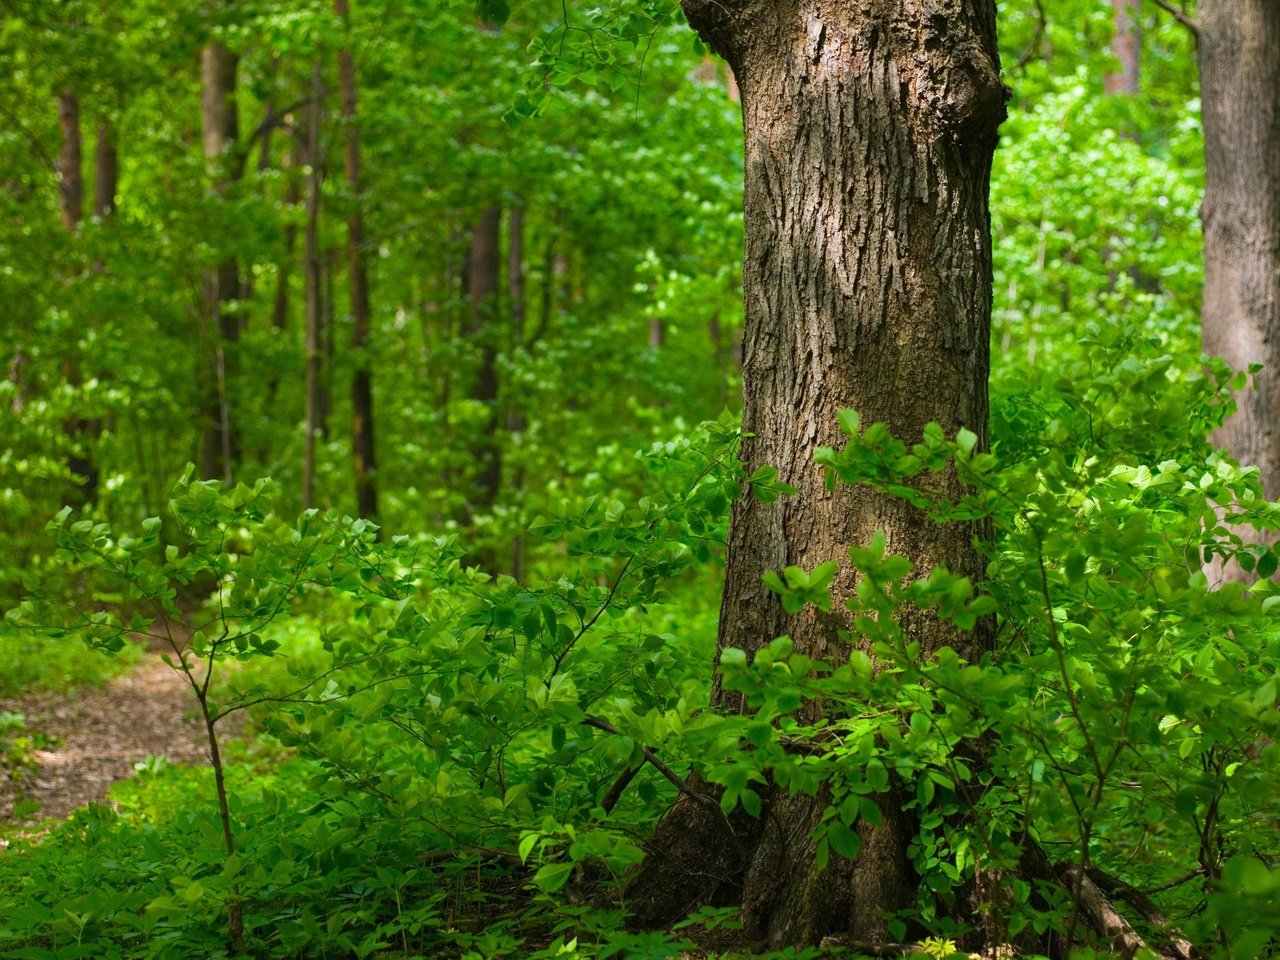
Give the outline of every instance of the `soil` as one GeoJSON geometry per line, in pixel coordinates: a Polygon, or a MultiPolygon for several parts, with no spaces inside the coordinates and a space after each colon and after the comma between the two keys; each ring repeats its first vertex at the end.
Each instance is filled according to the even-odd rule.
{"type": "MultiPolygon", "coordinates": [[[[49,749],[36,751],[37,768],[15,783],[0,774],[0,829],[19,822],[25,835],[41,832],[40,820],[63,819],[85,804],[104,799],[111,784],[133,775],[136,764],[150,755],[163,756],[173,763],[208,763],[208,747],[203,728],[195,723],[195,701],[185,680],[152,651],[132,671],[100,687],[83,687],[70,691],[43,691],[0,701],[0,710],[24,713],[28,731],[38,731],[53,740],[49,749]],[[14,821],[14,804],[20,800],[36,801],[41,808],[27,820],[14,821]]],[[[0,851],[8,844],[0,837],[0,851]]]]}

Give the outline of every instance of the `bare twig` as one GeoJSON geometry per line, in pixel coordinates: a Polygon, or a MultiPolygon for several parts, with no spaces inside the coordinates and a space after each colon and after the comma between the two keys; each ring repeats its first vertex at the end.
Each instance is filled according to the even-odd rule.
{"type": "Polygon", "coordinates": [[[1017,68],[1022,68],[1038,56],[1046,27],[1046,15],[1041,0],[1033,0],[1037,18],[1037,24],[1031,40],[1025,50],[1019,57],[1016,64],[1017,68]]]}

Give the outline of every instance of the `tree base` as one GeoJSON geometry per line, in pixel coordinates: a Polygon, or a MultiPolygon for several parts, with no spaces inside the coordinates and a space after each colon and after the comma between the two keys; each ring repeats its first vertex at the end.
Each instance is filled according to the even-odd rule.
{"type": "MultiPolygon", "coordinates": [[[[889,935],[887,917],[915,907],[918,880],[905,854],[916,825],[892,795],[881,798],[883,822],[876,828],[860,825],[861,851],[854,861],[832,855],[826,870],[818,872],[813,834],[828,803],[825,798],[774,792],[758,819],[739,813],[727,820],[695,798],[705,796],[703,783],[690,781],[691,794],[682,795],[657,828],[646,847],[647,855],[627,884],[626,901],[634,926],[646,929],[666,928],[705,906],[738,906],[745,938],[768,950],[815,945],[852,945],[871,956],[891,956],[914,949],[889,935]]],[[[1146,901],[1135,904],[1120,882],[1097,870],[1081,872],[1075,864],[1053,864],[1036,842],[1026,838],[1017,876],[1038,886],[1062,888],[1077,904],[1079,942],[1091,932],[1123,957],[1146,948],[1169,960],[1190,960],[1192,946],[1146,901]],[[1115,907],[1104,889],[1131,904],[1158,933],[1164,942],[1152,948],[1115,907]]],[[[1037,953],[1055,960],[1065,960],[1070,945],[1061,933],[1033,934],[1029,928],[1011,943],[1003,936],[1003,924],[992,922],[992,904],[1013,878],[989,873],[958,896],[956,918],[972,925],[973,931],[960,945],[984,956],[1037,953]]],[[[924,938],[930,931],[908,926],[907,938],[924,938]]]]}

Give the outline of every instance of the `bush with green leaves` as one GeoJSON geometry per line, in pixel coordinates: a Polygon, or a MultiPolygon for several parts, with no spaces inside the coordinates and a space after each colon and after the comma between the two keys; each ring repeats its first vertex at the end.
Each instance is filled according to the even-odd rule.
{"type": "MultiPolygon", "coordinates": [[[[972,432],[947,439],[935,426],[911,446],[851,413],[842,418],[848,444],[818,453],[831,483],[868,484],[914,504],[935,523],[988,517],[996,532],[982,589],[944,570],[914,571],[906,559],[885,554],[884,539],[848,551],[859,581],[850,599],[849,660],[817,664],[780,637],[752,659],[731,648],[720,656],[725,686],[745,694],[752,710],[741,718],[707,715],[685,726],[680,743],[704,778],[721,786],[722,808],[760,812],[759,783],[830,798],[819,834],[819,857],[858,854],[857,823],[880,821],[879,796],[896,795],[920,820],[912,859],[922,879],[920,904],[894,924],[900,936],[912,922],[946,935],[964,934],[947,905],[988,870],[1011,877],[989,892],[983,923],[1014,942],[1026,926],[1085,937],[1085,920],[1063,895],[1072,864],[1136,906],[1135,920],[1153,942],[1184,934],[1206,954],[1255,957],[1276,946],[1280,802],[1280,713],[1276,709],[1280,643],[1276,550],[1240,538],[1240,522],[1265,534],[1280,527],[1280,506],[1264,500],[1255,469],[1236,466],[1202,439],[1231,407],[1228,388],[1244,385],[1218,362],[1188,365],[1158,352],[1160,336],[1093,325],[1083,333],[1091,376],[1064,375],[1040,389],[1030,410],[1016,396],[999,396],[1024,418],[1043,417],[1033,429],[1006,432],[993,453],[977,452],[972,432]],[[949,647],[926,659],[900,625],[904,608],[926,610],[965,629],[995,613],[999,622],[994,649],[978,663],[966,663],[949,647]],[[1225,557],[1260,575],[1256,583],[1209,584],[1203,564],[1225,557]],[[944,498],[934,480],[953,470],[969,490],[959,499],[944,498]],[[820,720],[801,723],[797,708],[816,699],[825,705],[820,720]],[[1153,887],[1160,910],[1134,893],[1153,887]]],[[[809,572],[790,568],[765,580],[788,609],[830,608],[831,565],[809,572]]]]}
{"type": "MultiPolygon", "coordinates": [[[[667,585],[692,583],[720,546],[727,505],[745,479],[735,457],[737,424],[728,416],[639,457],[654,479],[651,496],[631,504],[592,496],[540,522],[535,529],[564,543],[579,571],[529,588],[463,568],[453,542],[402,538],[376,543],[373,525],[308,511],[292,524],[273,514],[270,483],[224,491],[219,483],[183,479],[170,506],[172,543],[159,519],[145,521],[140,535],[118,535],[103,521],[73,519],[65,510],[53,524],[63,576],[44,579],[9,619],[48,636],[78,636],[104,651],[121,649],[129,635],[148,634],[187,682],[208,738],[213,772],[198,805],[183,804],[190,843],[162,830],[147,863],[163,863],[169,881],[129,873],[136,866],[113,860],[111,886],[137,889],[114,910],[80,901],[73,887],[100,869],[75,856],[101,857],[76,841],[85,822],[97,838],[128,832],[105,813],[91,811],[27,854],[65,874],[43,887],[8,878],[32,905],[10,920],[4,936],[31,956],[66,939],[65,910],[97,920],[70,933],[77,943],[112,944],[105,956],[178,956],[228,943],[233,954],[322,955],[331,948],[366,954],[317,920],[325,899],[381,859],[384,845],[400,844],[404,889],[438,891],[442,873],[460,878],[467,865],[489,864],[485,879],[448,910],[467,930],[490,923],[491,884],[526,902],[523,886],[555,892],[569,880],[561,856],[593,865],[588,886],[623,872],[640,854],[634,838],[652,807],[613,812],[623,788],[652,801],[659,791],[642,766],[637,729],[676,703],[688,711],[701,699],[711,632],[704,616],[703,655],[681,658],[645,611],[668,602],[667,585]],[[247,709],[267,732],[303,758],[281,771],[305,770],[310,799],[302,806],[297,783],[278,791],[223,760],[219,723],[247,709]],[[109,606],[91,605],[73,588],[89,571],[95,583],[114,583],[109,606]],[[310,864],[329,863],[328,855],[360,865],[311,886],[310,864]],[[179,600],[197,585],[210,592],[209,601],[191,610],[179,600]],[[276,862],[265,858],[273,841],[299,833],[276,862]],[[281,920],[293,897],[305,902],[296,925],[281,920]],[[125,935],[140,910],[145,922],[125,935]]],[[[404,950],[450,934],[433,911],[400,933],[404,950]]],[[[382,945],[380,907],[366,911],[368,943],[382,945]]],[[[541,893],[533,906],[554,926],[554,905],[541,893]]]]}

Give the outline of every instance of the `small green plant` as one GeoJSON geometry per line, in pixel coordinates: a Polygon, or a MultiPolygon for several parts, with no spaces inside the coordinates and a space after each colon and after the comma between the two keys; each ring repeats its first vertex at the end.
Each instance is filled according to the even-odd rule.
{"type": "Polygon", "coordinates": [[[0,774],[13,781],[22,781],[39,766],[35,755],[37,751],[50,749],[57,741],[36,730],[28,730],[25,714],[7,711],[0,713],[0,774]]]}

